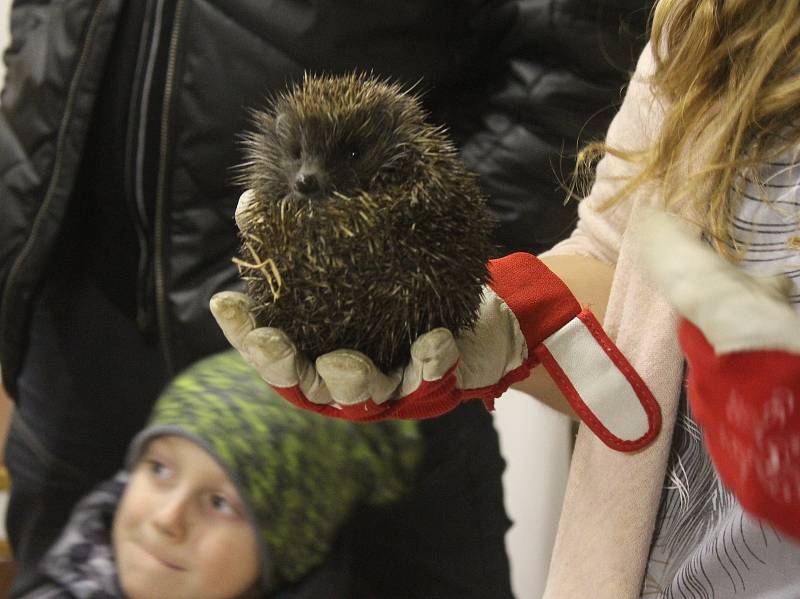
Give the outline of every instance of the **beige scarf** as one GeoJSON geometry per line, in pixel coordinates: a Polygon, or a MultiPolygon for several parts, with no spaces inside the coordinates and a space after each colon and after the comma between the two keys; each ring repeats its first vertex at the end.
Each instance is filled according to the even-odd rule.
{"type": "MultiPolygon", "coordinates": [[[[609,155],[598,164],[596,180],[591,193],[579,206],[580,221],[573,235],[549,252],[553,254],[580,254],[592,256],[615,266],[615,273],[604,324],[605,329],[647,384],[662,408],[663,430],[652,444],[639,452],[623,453],[610,449],[584,425],[579,429],[544,597],[550,599],[634,599],[640,596],[665,475],[679,398],[683,360],[675,334],[676,318],[674,312],[643,275],[637,259],[635,227],[639,214],[639,206],[653,202],[657,196],[641,190],[633,197],[604,212],[596,207],[615,192],[621,179],[630,174],[631,164],[609,155]]],[[[661,121],[662,108],[652,94],[648,81],[654,63],[649,46],[643,52],[622,106],[610,127],[606,141],[612,146],[626,148],[644,147],[661,121]]]]}

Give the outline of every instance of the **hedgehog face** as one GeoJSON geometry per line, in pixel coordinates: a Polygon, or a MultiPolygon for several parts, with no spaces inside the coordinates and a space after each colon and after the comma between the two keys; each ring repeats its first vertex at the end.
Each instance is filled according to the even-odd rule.
{"type": "Polygon", "coordinates": [[[291,200],[306,200],[319,201],[334,197],[350,197],[375,188],[376,183],[387,184],[401,177],[405,166],[412,164],[419,154],[415,137],[424,120],[424,113],[410,97],[405,103],[398,87],[388,84],[350,87],[361,90],[360,94],[339,93],[329,87],[318,89],[307,79],[303,88],[295,88],[275,102],[270,112],[257,115],[259,134],[248,140],[249,152],[248,169],[252,175],[247,183],[266,201],[291,200]]]}
{"type": "Polygon", "coordinates": [[[377,150],[375,146],[379,141],[361,133],[357,135],[345,133],[329,114],[301,120],[289,111],[278,115],[275,121],[278,142],[281,148],[283,168],[286,180],[286,191],[288,196],[297,199],[321,199],[330,197],[335,194],[350,196],[369,185],[375,171],[375,165],[370,163],[369,154],[377,150]]]}
{"type": "Polygon", "coordinates": [[[408,143],[391,125],[391,117],[387,113],[359,111],[347,114],[330,114],[318,115],[301,120],[291,113],[281,113],[275,121],[283,154],[288,193],[297,198],[325,198],[333,195],[350,196],[371,187],[372,180],[380,173],[385,177],[392,167],[401,162],[405,163],[408,143]]]}

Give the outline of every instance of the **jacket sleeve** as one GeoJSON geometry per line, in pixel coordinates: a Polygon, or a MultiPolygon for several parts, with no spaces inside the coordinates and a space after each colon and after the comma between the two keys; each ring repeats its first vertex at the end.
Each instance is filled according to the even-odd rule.
{"type": "Polygon", "coordinates": [[[587,142],[602,138],[618,106],[635,61],[646,41],[645,29],[651,3],[643,0],[576,0],[560,1],[524,0],[512,2],[484,2],[482,9],[493,14],[472,19],[483,23],[505,22],[507,27],[498,38],[489,33],[482,38],[485,45],[472,68],[488,70],[492,87],[487,100],[477,104],[473,115],[464,115],[449,122],[464,123],[465,117],[472,125],[454,133],[462,138],[462,154],[468,166],[478,173],[498,222],[496,238],[501,252],[522,251],[540,253],[568,235],[576,221],[576,203],[565,204],[567,194],[564,188],[572,174],[578,149],[587,142]]]}

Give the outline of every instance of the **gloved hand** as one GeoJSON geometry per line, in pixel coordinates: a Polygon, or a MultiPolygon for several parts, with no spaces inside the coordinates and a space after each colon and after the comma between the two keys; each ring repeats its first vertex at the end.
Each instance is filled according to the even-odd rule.
{"type": "Polygon", "coordinates": [[[800,318],[787,300],[788,280],[781,278],[757,279],[724,259],[680,226],[674,217],[655,212],[642,227],[643,257],[654,279],[682,317],[679,326],[679,340],[688,362],[688,397],[695,419],[702,429],[706,445],[721,479],[732,491],[744,509],[790,535],[800,539],[800,318]]]}
{"type": "Polygon", "coordinates": [[[229,341],[281,395],[296,405],[330,416],[366,421],[388,418],[426,418],[443,414],[469,399],[482,399],[490,410],[495,400],[513,383],[527,377],[533,367],[541,361],[585,422],[612,448],[629,451],[640,448],[654,438],[660,427],[660,409],[645,385],[610,340],[589,310],[583,309],[563,282],[533,255],[518,253],[489,263],[491,283],[485,290],[476,327],[455,338],[449,330],[439,328],[422,335],[412,344],[410,364],[391,373],[381,373],[367,356],[345,348],[321,356],[311,365],[280,329],[256,327],[249,297],[235,292],[221,292],[212,297],[211,310],[229,341]]]}

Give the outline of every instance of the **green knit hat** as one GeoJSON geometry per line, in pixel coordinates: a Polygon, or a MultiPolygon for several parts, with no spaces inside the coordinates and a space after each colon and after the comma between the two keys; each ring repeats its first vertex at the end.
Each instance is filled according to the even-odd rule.
{"type": "Polygon", "coordinates": [[[266,385],[236,351],[227,351],[202,360],[179,375],[158,399],[148,425],[133,441],[128,453],[128,468],[134,466],[148,440],[166,434],[176,434],[194,441],[216,459],[237,488],[259,537],[264,582],[268,589],[300,579],[312,568],[324,561],[339,528],[359,503],[381,504],[397,499],[410,485],[421,450],[417,424],[413,421],[389,421],[371,424],[361,424],[326,417],[292,406],[266,385]]]}

